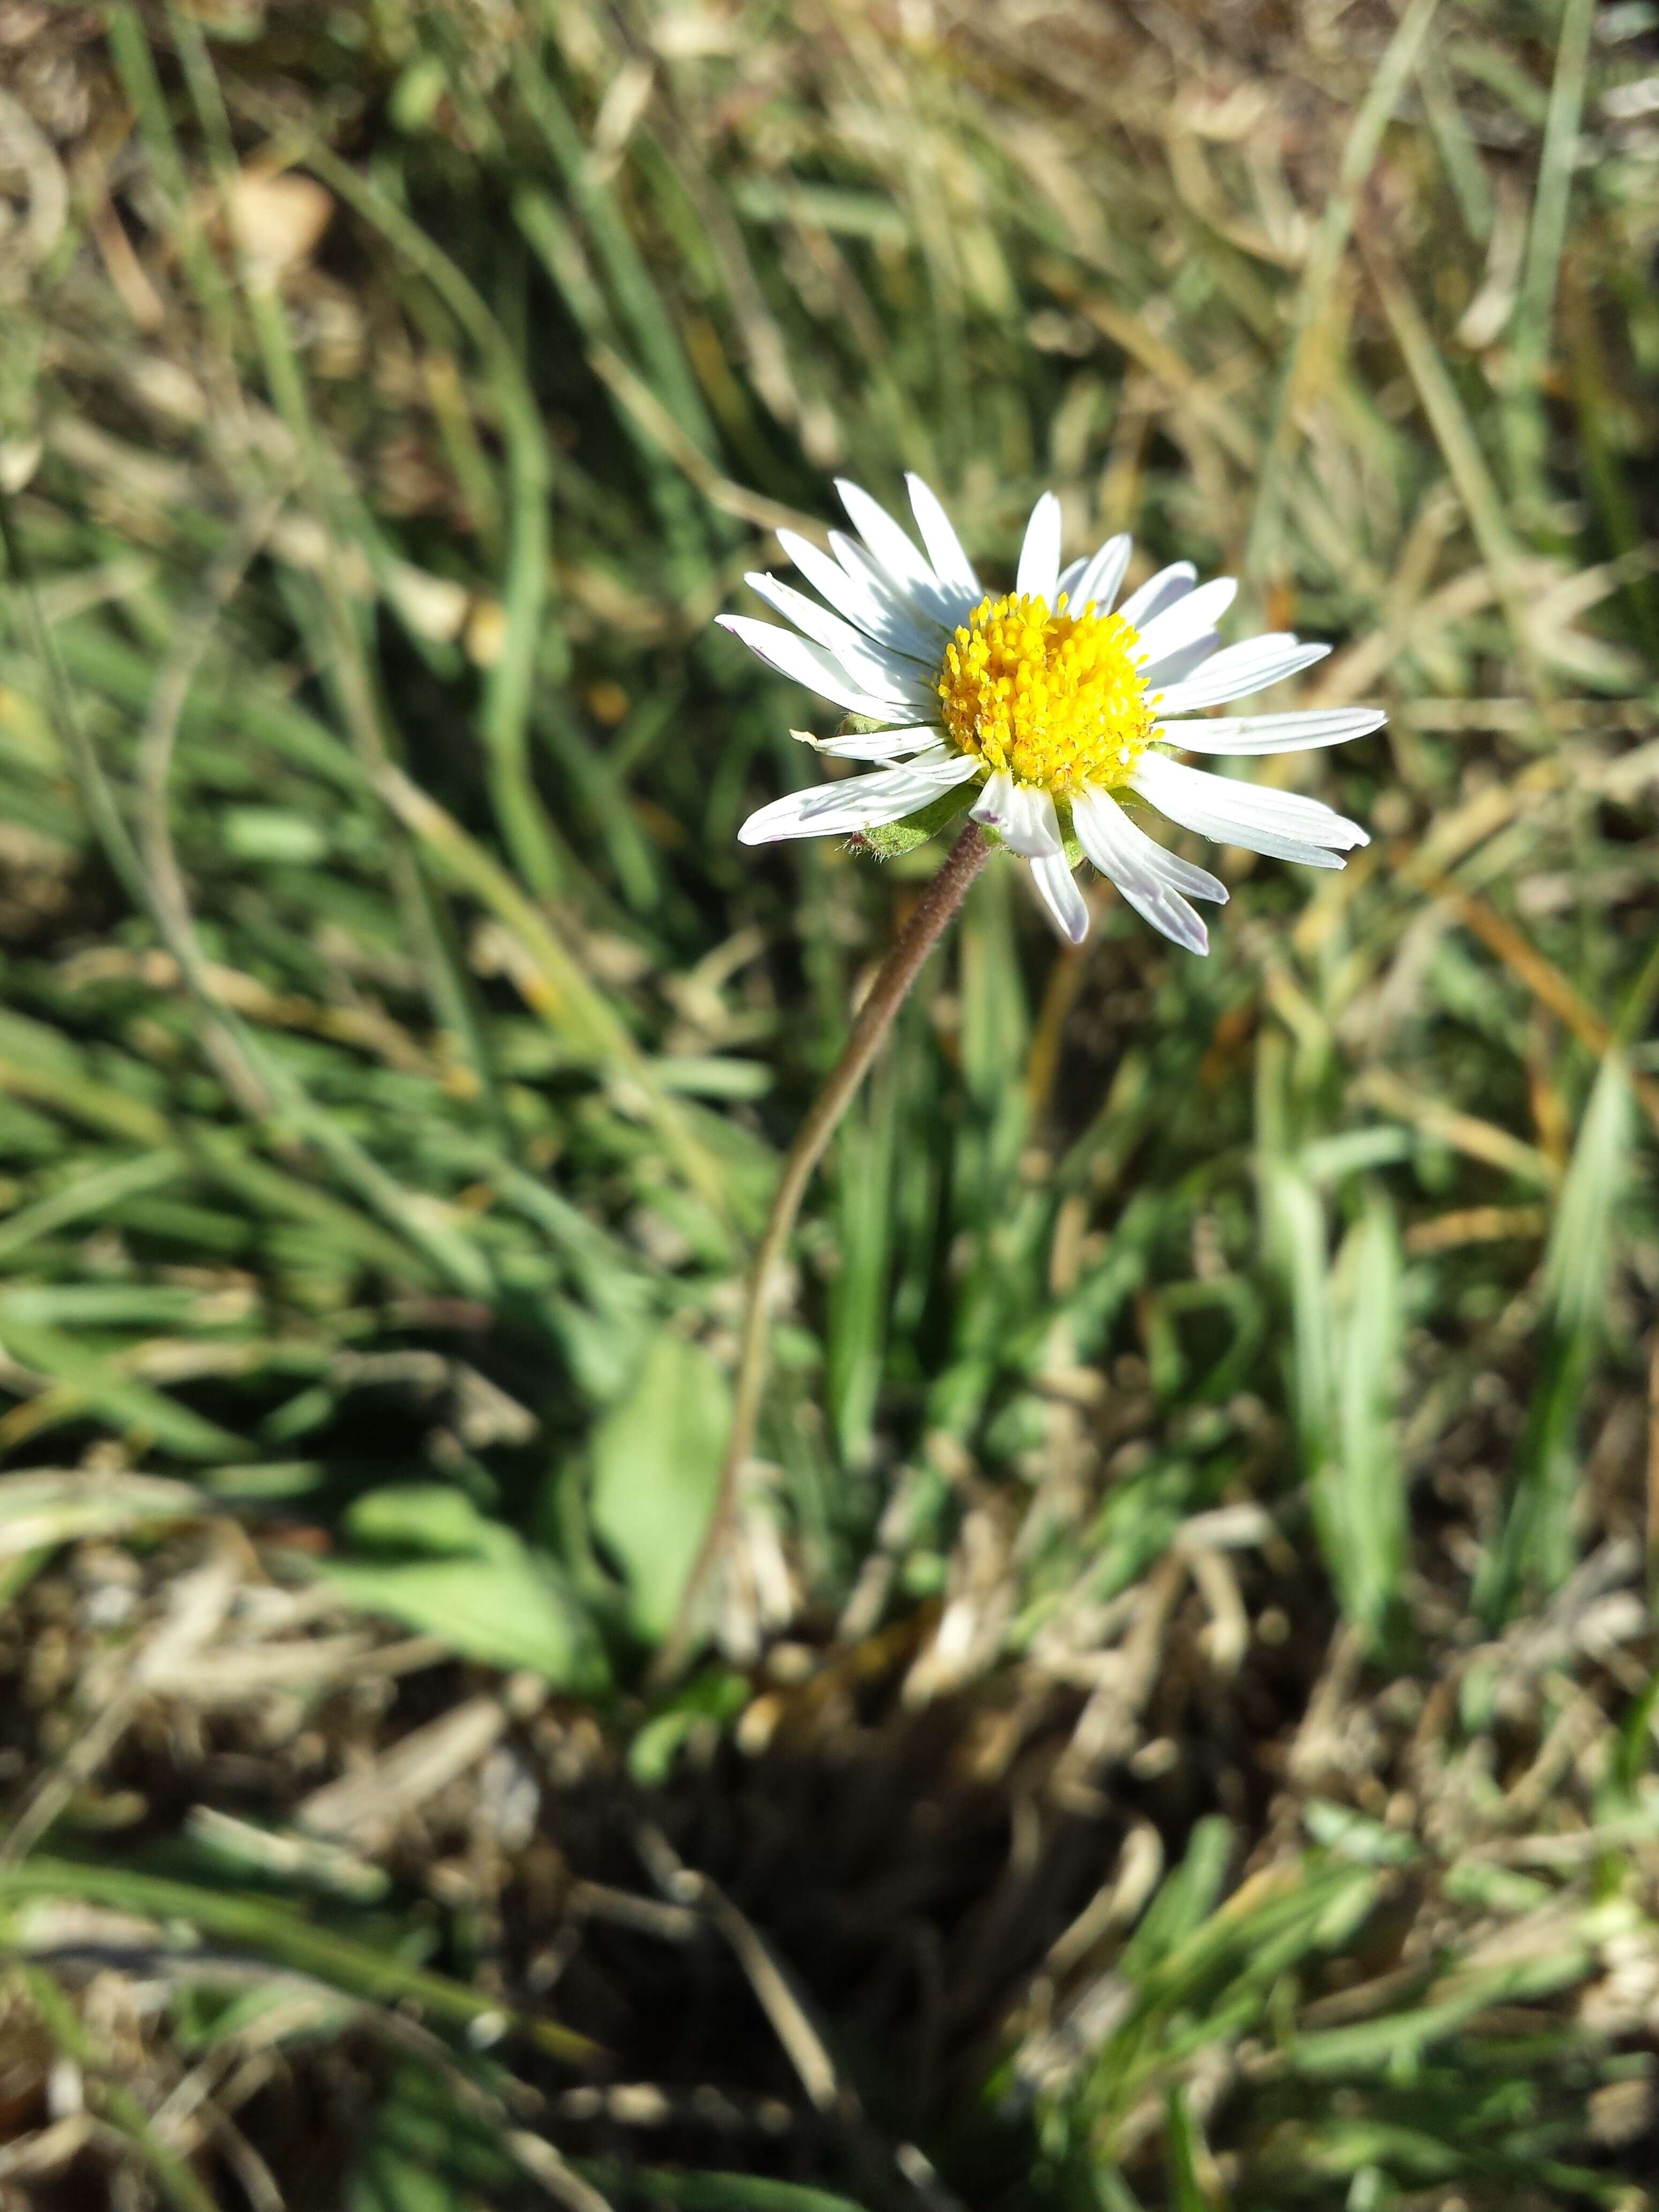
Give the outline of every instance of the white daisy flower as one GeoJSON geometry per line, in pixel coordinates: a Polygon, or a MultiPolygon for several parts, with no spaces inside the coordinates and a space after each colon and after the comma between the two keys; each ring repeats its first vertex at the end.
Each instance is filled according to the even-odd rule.
{"type": "Polygon", "coordinates": [[[1039,499],[1028,524],[1012,594],[987,594],[935,495],[914,474],[906,479],[922,549],[862,489],[843,481],[837,487],[857,538],[830,532],[831,556],[787,530],[777,533],[785,550],[827,606],[767,574],[746,580],[793,629],[729,615],[720,621],[770,665],[842,708],[852,721],[830,740],[794,733],[825,754],[872,763],[874,772],[789,794],[750,815],[738,834],[744,843],[876,831],[922,812],[959,790],[974,818],[1028,864],[1033,884],[1062,937],[1076,944],[1087,934],[1088,909],[1073,871],[1083,854],[1156,929],[1194,952],[1207,951],[1206,928],[1189,901],[1225,902],[1224,885],[1147,836],[1124,805],[1141,801],[1182,828],[1275,858],[1334,869],[1367,833],[1318,800],[1182,765],[1176,752],[1242,757],[1332,745],[1375,731],[1386,717],[1373,708],[1334,708],[1209,719],[1200,711],[1244,698],[1312,665],[1330,650],[1281,633],[1223,647],[1216,625],[1237,592],[1230,578],[1200,585],[1191,563],[1172,563],[1116,605],[1132,549],[1126,535],[1060,569],[1060,505],[1051,492],[1039,499]]]}

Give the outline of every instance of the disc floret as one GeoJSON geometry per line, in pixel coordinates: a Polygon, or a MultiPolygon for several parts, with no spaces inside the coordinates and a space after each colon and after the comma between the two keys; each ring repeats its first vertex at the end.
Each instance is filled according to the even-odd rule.
{"type": "Polygon", "coordinates": [[[1085,783],[1108,790],[1127,785],[1152,737],[1155,718],[1139,672],[1139,634],[1120,614],[1098,615],[1091,604],[1073,614],[1063,592],[1051,609],[1045,599],[1026,594],[982,599],[948,643],[937,683],[945,727],[957,746],[1018,780],[1064,799],[1085,783]]]}

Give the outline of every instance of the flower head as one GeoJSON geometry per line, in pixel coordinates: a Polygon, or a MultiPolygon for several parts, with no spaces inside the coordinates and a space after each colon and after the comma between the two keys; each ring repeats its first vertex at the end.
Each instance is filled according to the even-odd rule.
{"type": "Polygon", "coordinates": [[[857,538],[830,532],[831,556],[787,531],[779,541],[827,606],[768,574],[750,574],[749,585],[795,626],[793,631],[734,616],[720,619],[768,663],[843,708],[849,720],[836,738],[803,739],[829,755],[876,763],[876,772],[793,793],[762,808],[742,825],[743,842],[870,832],[971,806],[973,817],[1029,863],[1034,884],[1060,933],[1074,944],[1087,933],[1088,908],[1073,875],[1083,854],[1149,922],[1177,944],[1203,953],[1208,935],[1190,900],[1225,901],[1224,884],[1146,835],[1127,808],[1139,801],[1194,832],[1273,857],[1334,869],[1367,833],[1318,800],[1183,765],[1177,752],[1243,757],[1333,744],[1376,730],[1385,717],[1370,708],[1208,718],[1200,710],[1243,699],[1313,665],[1329,647],[1275,634],[1223,647],[1216,625],[1237,588],[1228,578],[1200,586],[1191,563],[1173,563],[1117,604],[1132,549],[1121,536],[1061,571],[1060,502],[1045,493],[1030,517],[1012,593],[987,595],[936,496],[914,475],[907,479],[921,548],[858,486],[837,486],[857,538]]]}

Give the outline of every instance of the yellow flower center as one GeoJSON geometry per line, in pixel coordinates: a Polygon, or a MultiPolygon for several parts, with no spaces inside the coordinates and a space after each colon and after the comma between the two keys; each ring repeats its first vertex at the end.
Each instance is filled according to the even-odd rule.
{"type": "Polygon", "coordinates": [[[1152,737],[1154,716],[1133,656],[1139,642],[1137,631],[1118,614],[1097,615],[1091,605],[1073,616],[1062,593],[1052,612],[1044,599],[1029,595],[983,599],[949,643],[937,682],[945,728],[960,748],[1022,781],[1064,797],[1085,782],[1109,790],[1127,782],[1152,737]]]}

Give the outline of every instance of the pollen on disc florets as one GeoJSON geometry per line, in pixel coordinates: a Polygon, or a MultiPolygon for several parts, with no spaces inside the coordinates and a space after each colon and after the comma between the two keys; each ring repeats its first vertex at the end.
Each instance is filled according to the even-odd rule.
{"type": "Polygon", "coordinates": [[[1065,797],[1085,782],[1108,790],[1127,781],[1152,735],[1154,716],[1133,656],[1139,641],[1136,630],[1118,614],[1097,615],[1091,604],[1073,615],[1063,593],[1052,611],[1042,597],[1012,595],[982,600],[948,643],[937,683],[945,727],[958,746],[1021,781],[1065,797]]]}

